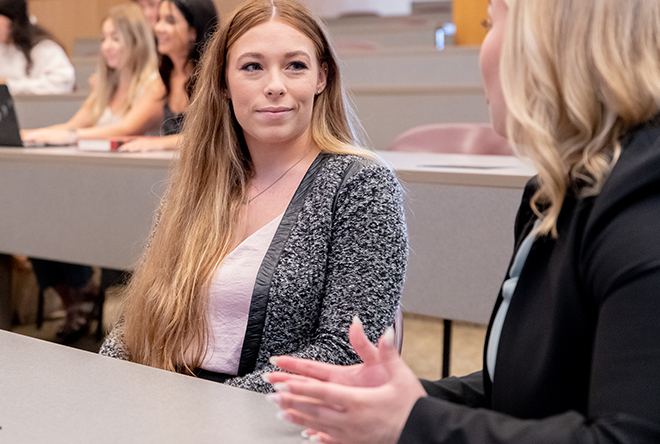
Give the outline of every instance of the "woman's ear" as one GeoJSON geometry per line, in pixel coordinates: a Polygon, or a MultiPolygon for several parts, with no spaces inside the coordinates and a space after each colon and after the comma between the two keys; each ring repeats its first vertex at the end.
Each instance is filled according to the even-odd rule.
{"type": "Polygon", "coordinates": [[[190,25],[188,32],[188,38],[191,45],[191,46],[194,45],[197,39],[197,33],[195,29],[191,26],[190,25]]]}
{"type": "Polygon", "coordinates": [[[325,64],[325,62],[321,64],[317,81],[316,95],[318,95],[322,93],[325,88],[327,84],[328,67],[326,62],[325,64]]]}

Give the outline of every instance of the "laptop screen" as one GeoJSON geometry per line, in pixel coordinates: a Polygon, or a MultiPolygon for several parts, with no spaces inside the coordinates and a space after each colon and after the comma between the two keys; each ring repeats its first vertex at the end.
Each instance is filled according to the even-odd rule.
{"type": "Polygon", "coordinates": [[[21,147],[23,146],[20,135],[19,127],[14,105],[14,102],[7,86],[3,84],[4,85],[0,85],[0,147],[21,147]]]}

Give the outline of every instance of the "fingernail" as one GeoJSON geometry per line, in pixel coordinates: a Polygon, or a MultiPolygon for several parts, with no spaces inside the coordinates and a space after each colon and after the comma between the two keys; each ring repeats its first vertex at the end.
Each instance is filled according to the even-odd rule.
{"type": "Polygon", "coordinates": [[[287,413],[283,411],[278,411],[276,414],[277,419],[284,421],[291,421],[291,416],[287,413]]]}
{"type": "Polygon", "coordinates": [[[301,433],[301,437],[304,439],[309,439],[310,437],[310,436],[307,430],[303,430],[301,433]]]}
{"type": "Polygon", "coordinates": [[[270,393],[265,396],[267,401],[276,405],[279,407],[281,403],[281,397],[279,394],[275,393],[270,393]]]}
{"type": "Polygon", "coordinates": [[[284,383],[277,383],[273,385],[274,389],[278,392],[290,392],[290,389],[288,384],[284,383]]]}
{"type": "Polygon", "coordinates": [[[352,323],[357,325],[362,326],[363,324],[359,317],[356,315],[354,315],[352,321],[352,323]]]}
{"type": "Polygon", "coordinates": [[[390,347],[394,347],[394,341],[395,337],[394,330],[392,326],[389,326],[385,331],[383,335],[384,343],[390,347]]]}
{"type": "Polygon", "coordinates": [[[272,365],[277,366],[278,366],[277,361],[277,357],[273,356],[272,355],[269,359],[269,361],[272,365]]]}
{"type": "Polygon", "coordinates": [[[317,435],[312,435],[309,439],[310,442],[315,443],[316,443],[320,442],[320,437],[317,435]]]}
{"type": "Polygon", "coordinates": [[[270,374],[266,373],[265,373],[261,375],[262,380],[268,383],[270,383],[269,376],[270,378],[270,374]]]}

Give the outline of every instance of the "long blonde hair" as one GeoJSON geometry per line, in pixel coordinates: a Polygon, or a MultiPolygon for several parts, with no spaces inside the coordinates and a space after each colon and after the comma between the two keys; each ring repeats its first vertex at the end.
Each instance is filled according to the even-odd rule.
{"type": "Polygon", "coordinates": [[[537,170],[540,187],[531,201],[532,208],[542,220],[538,228],[539,233],[557,236],[557,220],[566,194],[573,190],[583,197],[598,194],[621,152],[620,139],[631,128],[652,118],[660,110],[660,2],[656,0],[507,0],[509,9],[500,65],[502,87],[508,110],[507,135],[522,156],[530,158],[537,170]]]}
{"type": "MultiPolygon", "coordinates": [[[[131,79],[126,98],[119,111],[118,115],[124,115],[131,109],[138,97],[144,90],[146,83],[157,78],[157,72],[158,63],[153,34],[139,6],[133,3],[127,3],[112,7],[103,21],[110,20],[123,39],[127,58],[123,69],[129,70],[131,79]]],[[[92,104],[92,116],[94,121],[98,120],[111,101],[117,90],[119,83],[120,71],[107,66],[102,56],[99,55],[96,84],[94,89],[89,99],[92,104]]]]}
{"type": "Polygon", "coordinates": [[[240,36],[255,26],[275,18],[299,30],[314,42],[318,62],[327,69],[327,86],[315,99],[311,122],[311,138],[322,152],[364,154],[359,148],[356,121],[346,100],[335,56],[321,25],[303,5],[293,0],[258,0],[243,3],[213,37],[205,51],[184,125],[180,159],[173,173],[172,181],[161,206],[160,217],[153,230],[150,244],[125,291],[124,322],[124,339],[133,361],[169,370],[190,373],[202,363],[208,338],[206,317],[208,284],[214,271],[228,253],[241,207],[246,201],[248,183],[253,172],[251,160],[242,133],[226,94],[227,87],[226,70],[228,51],[240,36]]]}

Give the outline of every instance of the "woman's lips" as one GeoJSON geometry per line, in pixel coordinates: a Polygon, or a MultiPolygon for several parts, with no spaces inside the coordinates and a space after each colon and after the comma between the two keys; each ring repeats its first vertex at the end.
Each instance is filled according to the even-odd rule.
{"type": "Polygon", "coordinates": [[[292,108],[284,107],[267,107],[258,109],[257,108],[257,113],[265,118],[270,120],[274,120],[281,119],[287,116],[292,110],[292,108]]]}

